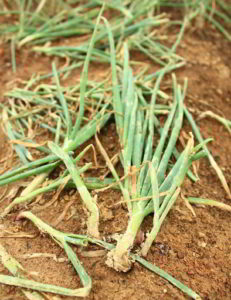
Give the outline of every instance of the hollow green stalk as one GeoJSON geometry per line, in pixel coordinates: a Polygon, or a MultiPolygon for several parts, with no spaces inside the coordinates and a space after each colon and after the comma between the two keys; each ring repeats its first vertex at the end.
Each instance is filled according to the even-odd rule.
{"type": "Polygon", "coordinates": [[[63,161],[67,168],[72,178],[81,197],[86,207],[90,213],[90,215],[88,219],[88,230],[89,234],[95,237],[99,237],[99,233],[98,229],[99,223],[99,210],[96,202],[96,198],[92,198],[92,197],[85,185],[79,174],[79,171],[70,156],[60,147],[52,142],[48,142],[48,146],[55,155],[56,155],[63,161]]]}

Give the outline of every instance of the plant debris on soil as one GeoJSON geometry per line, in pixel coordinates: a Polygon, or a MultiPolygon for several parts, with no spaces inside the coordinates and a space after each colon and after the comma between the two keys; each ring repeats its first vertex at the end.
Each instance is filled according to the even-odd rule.
{"type": "MultiPolygon", "coordinates": [[[[231,229],[230,222],[231,156],[230,152],[231,142],[231,7],[229,1],[212,0],[196,1],[158,1],[156,5],[150,4],[149,12],[143,7],[151,1],[110,1],[93,0],[89,1],[60,1],[56,8],[53,1],[29,1],[1,1],[0,6],[0,58],[1,62],[0,77],[1,88],[0,93],[1,122],[0,133],[0,280],[0,300],[20,300],[29,299],[70,300],[80,296],[90,300],[111,299],[184,299],[227,300],[231,299],[231,229]],[[151,203],[137,192],[139,185],[139,175],[144,168],[148,179],[152,156],[161,138],[157,129],[164,126],[175,101],[183,101],[205,141],[200,150],[206,145],[227,182],[225,186],[210,162],[206,150],[188,154],[196,158],[179,188],[173,191],[177,196],[145,256],[142,248],[155,223],[154,208],[141,222],[120,258],[127,259],[126,272],[116,272],[114,255],[122,235],[126,236],[135,203],[151,203]],[[124,132],[127,124],[132,128],[132,113],[137,105],[142,113],[136,118],[145,122],[155,101],[153,112],[160,124],[148,120],[146,142],[150,139],[150,154],[145,162],[143,153],[139,166],[133,169],[136,159],[134,154],[130,160],[131,165],[127,167],[126,160],[133,148],[126,148],[127,142],[124,132]],[[42,158],[49,159],[30,170],[45,168],[39,173],[25,175],[32,162],[39,162],[42,158]],[[29,281],[45,284],[43,289],[37,289],[29,285],[29,281]],[[124,114],[129,96],[132,101],[128,117],[124,114]],[[120,112],[116,102],[119,98],[124,106],[120,112]],[[39,188],[40,192],[32,197],[30,193],[39,188]],[[155,136],[152,132],[150,124],[155,124],[155,136]],[[26,168],[17,173],[17,168],[22,166],[26,168]],[[16,286],[14,280],[26,285],[16,286]],[[14,173],[19,176],[19,180],[13,179],[14,173]],[[24,198],[19,204],[12,201],[24,198]],[[107,264],[111,253],[114,258],[107,264]],[[4,285],[3,278],[10,281],[4,285]],[[49,20],[55,22],[50,27],[49,20]],[[57,183],[52,189],[48,186],[57,183]]],[[[200,142],[185,116],[174,148],[182,154],[192,141],[196,147],[200,142]]],[[[179,158],[171,154],[162,181],[171,173],[179,158]]],[[[174,129],[172,124],[161,155],[167,146],[174,129]]],[[[155,184],[152,177],[148,182],[153,189],[155,184]]],[[[178,102],[175,119],[180,115],[178,102]]],[[[160,205],[164,196],[160,193],[160,205]]],[[[152,199],[154,194],[145,193],[152,199]]]]}

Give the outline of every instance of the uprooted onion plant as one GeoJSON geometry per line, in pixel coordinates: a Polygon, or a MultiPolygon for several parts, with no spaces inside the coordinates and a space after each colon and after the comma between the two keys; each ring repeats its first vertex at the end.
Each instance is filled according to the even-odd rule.
{"type": "MultiPolygon", "coordinates": [[[[17,90],[11,93],[13,99],[11,109],[4,107],[3,116],[3,123],[5,131],[11,141],[15,143],[14,147],[17,153],[24,165],[5,173],[0,176],[0,186],[35,175],[37,175],[33,180],[16,199],[6,207],[1,216],[2,217],[9,213],[15,205],[32,199],[37,195],[41,193],[55,188],[65,183],[72,177],[74,183],[89,213],[88,224],[88,233],[92,236],[99,237],[98,225],[99,221],[99,211],[95,199],[91,195],[82,179],[80,175],[90,166],[86,164],[82,170],[77,167],[76,163],[85,153],[89,146],[79,155],[73,160],[73,151],[96,133],[96,131],[103,127],[110,117],[111,114],[106,111],[109,105],[106,101],[98,103],[90,120],[82,126],[84,120],[85,102],[87,87],[88,68],[95,40],[101,14],[103,10],[101,10],[89,46],[83,69],[80,85],[80,89],[79,112],[73,125],[72,120],[71,109],[60,85],[57,71],[54,62],[52,66],[53,75],[56,81],[56,88],[54,91],[47,87],[37,93],[30,91],[17,90]],[[55,142],[48,142],[48,147],[38,145],[26,137],[24,131],[30,127],[28,123],[40,123],[55,132],[55,142]],[[44,181],[48,176],[63,160],[67,170],[63,175],[44,190],[44,188],[37,189],[44,181]],[[26,146],[32,147],[34,145],[36,149],[46,153],[46,157],[32,161],[30,154],[26,146]],[[52,115],[52,109],[55,109],[57,114],[53,113],[57,121],[57,128],[52,128],[47,124],[43,124],[46,115],[52,115]],[[20,111],[24,103],[27,107],[33,104],[32,109],[36,110],[36,119],[31,112],[20,111]],[[48,93],[48,98],[43,99],[42,95],[46,94],[47,90],[51,92],[51,97],[48,93]],[[16,122],[12,126],[12,120],[16,122]],[[58,98],[58,102],[53,100],[58,98]],[[59,140],[63,137],[63,141],[59,140]],[[18,100],[19,106],[16,100],[18,100]],[[39,114],[41,109],[41,115],[39,114]]],[[[97,83],[95,88],[90,90],[97,90],[97,83]]]]}
{"type": "MultiPolygon", "coordinates": [[[[174,164],[171,159],[176,151],[175,147],[182,127],[184,112],[184,105],[183,103],[186,91],[186,81],[183,91],[179,84],[177,84],[176,78],[173,74],[173,102],[163,127],[162,128],[155,114],[155,107],[160,83],[168,67],[163,68],[157,77],[155,85],[150,102],[146,101],[142,89],[140,89],[129,66],[129,53],[125,44],[124,51],[124,68],[122,78],[122,91],[114,99],[115,120],[121,148],[120,161],[124,170],[124,181],[119,183],[124,200],[127,205],[129,215],[129,219],[126,231],[117,242],[116,248],[110,251],[107,258],[107,264],[117,270],[127,272],[130,268],[132,262],[128,253],[132,248],[138,232],[145,217],[150,214],[153,214],[153,226],[144,243],[142,244],[141,253],[145,256],[157,235],[165,218],[179,196],[181,185],[193,161],[205,156],[205,152],[201,150],[202,144],[195,147],[193,136],[191,135],[183,152],[178,157],[174,164]],[[156,136],[155,131],[159,132],[156,136]]],[[[98,138],[97,140],[98,145],[115,179],[119,181],[119,178],[114,167],[111,163],[98,138]]]]}

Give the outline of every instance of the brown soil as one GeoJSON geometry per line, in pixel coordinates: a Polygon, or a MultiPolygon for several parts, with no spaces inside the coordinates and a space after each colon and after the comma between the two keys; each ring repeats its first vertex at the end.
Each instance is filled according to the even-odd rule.
{"type": "MultiPolygon", "coordinates": [[[[214,208],[194,206],[196,218],[180,199],[167,218],[148,255],[147,259],[199,293],[203,299],[212,300],[226,300],[231,299],[231,238],[230,213],[214,208]]],[[[186,66],[177,72],[177,77],[182,79],[186,77],[190,80],[186,102],[196,118],[199,112],[211,110],[229,119],[231,115],[231,57],[230,44],[216,31],[209,30],[200,34],[193,32],[187,32],[177,52],[188,60],[186,66]]],[[[188,299],[185,295],[166,281],[136,263],[131,271],[126,274],[120,274],[105,266],[105,257],[87,258],[82,256],[79,248],[73,247],[93,281],[93,288],[90,294],[86,299],[98,300],[147,299],[188,299]]],[[[31,222],[23,221],[15,221],[18,211],[14,211],[0,222],[0,228],[3,233],[8,231],[15,235],[21,232],[34,235],[34,238],[0,237],[0,242],[12,256],[16,258],[29,272],[35,272],[37,281],[73,288],[80,287],[80,282],[72,267],[67,261],[61,262],[56,262],[51,258],[24,258],[23,254],[46,253],[54,254],[59,258],[65,257],[65,253],[49,236],[40,234],[31,222]]],[[[50,72],[52,58],[37,55],[24,49],[17,52],[17,73],[13,74],[11,70],[10,45],[5,43],[0,45],[0,55],[1,67],[0,71],[1,101],[8,101],[2,96],[5,92],[18,84],[17,79],[28,80],[33,73],[50,72]]],[[[221,167],[230,186],[231,178],[231,141],[229,133],[218,123],[210,118],[197,122],[204,137],[213,137],[214,141],[208,146],[221,167]]],[[[71,209],[75,210],[75,217],[61,222],[56,228],[60,230],[76,233],[85,233],[86,229],[85,223],[86,215],[77,192],[67,191],[62,193],[52,209],[35,214],[50,225],[56,220],[69,200],[75,199],[71,209]]],[[[102,236],[108,236],[115,232],[121,233],[125,230],[127,222],[127,214],[123,207],[113,205],[120,200],[120,193],[110,190],[99,195],[98,201],[101,212],[100,232],[102,236]]],[[[200,181],[194,184],[186,179],[184,186],[185,195],[214,199],[229,204],[230,203],[214,171],[210,166],[206,158],[200,161],[199,171],[200,181]]],[[[118,143],[115,131],[115,126],[112,122],[101,133],[100,138],[111,157],[118,151],[118,143]]],[[[10,286],[0,285],[0,299],[25,300],[19,288],[10,286]]],[[[11,147],[1,131],[0,160],[11,157],[11,147]]],[[[93,67],[91,69],[91,77],[104,73],[104,68],[93,67]]],[[[144,221],[143,229],[148,230],[153,222],[151,216],[144,221]]],[[[74,72],[71,79],[72,83],[79,79],[80,70],[74,72]]],[[[10,199],[6,197],[1,204],[1,212],[10,199]]],[[[61,299],[70,300],[75,298],[67,297],[52,297],[53,300],[61,299]]],[[[44,195],[44,201],[50,199],[54,193],[44,195]]],[[[0,273],[8,274],[4,268],[0,263],[0,273]]],[[[165,85],[167,90],[171,81],[166,81],[165,85]]],[[[191,130],[185,123],[185,131],[191,130]]],[[[8,191],[16,186],[8,186],[8,191]]],[[[5,186],[0,191],[4,192],[5,186]]],[[[33,205],[28,209],[34,209],[33,205]]]]}

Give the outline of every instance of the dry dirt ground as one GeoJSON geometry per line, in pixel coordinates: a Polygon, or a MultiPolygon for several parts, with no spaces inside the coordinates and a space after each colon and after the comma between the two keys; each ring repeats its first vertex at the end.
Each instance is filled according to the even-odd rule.
{"type": "MultiPolygon", "coordinates": [[[[197,216],[195,218],[189,210],[180,199],[169,214],[147,257],[148,261],[152,262],[200,294],[203,300],[231,300],[231,213],[214,208],[193,206],[197,216]]],[[[200,111],[211,110],[229,119],[231,115],[231,46],[222,36],[211,28],[207,28],[199,33],[195,31],[187,31],[183,40],[177,52],[187,59],[186,66],[177,71],[177,76],[181,81],[186,76],[189,80],[189,86],[186,100],[186,104],[193,110],[195,119],[200,111]]],[[[29,272],[35,272],[36,280],[43,282],[71,288],[80,287],[80,282],[72,267],[67,261],[57,262],[48,257],[25,258],[25,254],[40,253],[54,254],[59,258],[65,257],[64,251],[47,235],[42,235],[31,222],[23,221],[14,221],[19,211],[15,210],[4,219],[0,221],[0,242],[12,256],[16,258],[29,272]],[[33,237],[13,237],[22,232],[33,237]]],[[[93,281],[93,288],[86,300],[159,299],[169,300],[176,299],[188,299],[185,295],[166,281],[135,263],[131,271],[126,274],[119,274],[105,265],[105,256],[90,258],[84,257],[80,249],[73,247],[93,281]]],[[[29,79],[33,73],[50,72],[52,57],[38,56],[27,49],[23,49],[17,52],[17,73],[13,74],[11,70],[10,44],[0,44],[0,60],[1,64],[0,75],[0,100],[3,104],[8,99],[3,96],[4,92],[17,85],[17,79],[29,79]]],[[[49,224],[53,223],[61,213],[69,200],[75,200],[67,215],[74,211],[75,217],[68,220],[64,220],[55,227],[60,230],[76,233],[85,233],[86,228],[85,224],[86,216],[79,197],[75,191],[64,191],[60,196],[57,202],[51,209],[35,213],[43,220],[49,224]]],[[[224,172],[231,189],[231,140],[230,135],[223,126],[211,119],[205,119],[198,122],[201,131],[204,137],[213,137],[214,141],[208,146],[224,172]]],[[[98,201],[101,212],[100,232],[102,236],[108,236],[114,232],[122,233],[125,229],[127,222],[127,212],[121,205],[114,205],[120,198],[120,192],[110,190],[99,195],[98,201]]],[[[199,173],[200,181],[194,184],[186,180],[184,186],[185,195],[214,199],[231,205],[231,203],[206,158],[200,161],[199,173]]],[[[114,123],[110,122],[101,132],[100,138],[111,157],[117,151],[118,143],[114,123]]],[[[10,286],[0,285],[0,300],[21,300],[25,299],[18,288],[10,286]]],[[[0,138],[0,161],[11,156],[11,147],[1,131],[0,138]]],[[[90,72],[90,77],[99,76],[101,69],[93,65],[90,72]]],[[[144,221],[143,230],[147,230],[153,224],[151,215],[144,221]]],[[[75,70],[71,78],[72,84],[79,78],[80,70],[75,70]]],[[[40,203],[48,201],[54,194],[50,193],[43,196],[40,203]]],[[[1,212],[9,200],[6,196],[0,205],[1,212]]],[[[170,83],[167,77],[162,88],[168,90],[170,83]]],[[[52,299],[61,299],[70,300],[75,298],[60,296],[52,299]]],[[[9,274],[0,263],[0,273],[9,274]]],[[[185,124],[185,132],[191,129],[185,124]]],[[[36,206],[28,206],[32,211],[36,206]]],[[[5,186],[0,191],[4,192],[5,186]]],[[[152,65],[151,61],[145,61],[152,65]]]]}

